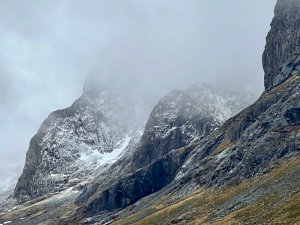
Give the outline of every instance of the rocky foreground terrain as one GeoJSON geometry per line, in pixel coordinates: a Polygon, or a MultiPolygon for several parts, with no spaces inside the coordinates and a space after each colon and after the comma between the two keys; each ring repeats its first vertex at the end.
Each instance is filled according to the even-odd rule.
{"type": "Polygon", "coordinates": [[[129,120],[125,111],[133,115],[129,110],[120,110],[121,104],[117,104],[108,92],[89,90],[68,109],[53,113],[44,123],[36,136],[32,139],[24,170],[13,195],[4,202],[0,216],[0,224],[137,224],[293,224],[299,224],[300,219],[300,70],[299,34],[300,30],[300,0],[278,0],[263,56],[263,64],[265,72],[265,90],[258,100],[237,114],[243,108],[252,100],[249,96],[226,91],[208,85],[197,85],[185,91],[174,91],[162,98],[152,111],[146,125],[142,126],[129,120]],[[55,182],[47,182],[51,178],[55,176],[55,182]],[[65,179],[57,179],[57,173],[65,179]],[[93,166],[88,167],[91,157],[93,166]]]}

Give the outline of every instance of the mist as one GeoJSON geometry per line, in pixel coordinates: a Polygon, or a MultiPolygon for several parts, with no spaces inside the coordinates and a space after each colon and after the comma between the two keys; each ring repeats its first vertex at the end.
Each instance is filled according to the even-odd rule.
{"type": "Polygon", "coordinates": [[[95,0],[88,1],[72,0],[34,1],[30,0],[1,0],[0,15],[0,105],[0,135],[0,190],[5,190],[13,185],[22,170],[30,139],[50,112],[68,106],[81,95],[84,82],[87,77],[92,75],[109,84],[120,83],[125,91],[133,91],[140,98],[152,104],[165,94],[174,89],[184,89],[197,82],[205,82],[224,86],[234,89],[246,89],[258,96],[263,90],[263,72],[261,64],[261,57],[270,23],[272,19],[275,0],[256,0],[250,1],[228,0],[95,0]]]}

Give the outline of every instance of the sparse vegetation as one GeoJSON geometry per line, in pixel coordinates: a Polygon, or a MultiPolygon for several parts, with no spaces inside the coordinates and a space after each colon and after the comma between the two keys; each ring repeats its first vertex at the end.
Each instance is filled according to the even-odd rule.
{"type": "Polygon", "coordinates": [[[300,220],[300,180],[294,179],[292,183],[291,181],[287,190],[279,189],[286,187],[285,178],[287,175],[293,178],[298,177],[300,170],[300,156],[277,169],[272,172],[263,176],[256,180],[245,182],[237,186],[229,188],[223,191],[217,190],[200,190],[192,194],[186,198],[170,205],[164,205],[165,199],[161,199],[158,203],[150,208],[145,209],[113,223],[113,225],[135,224],[136,225],[153,225],[157,224],[161,225],[174,224],[182,225],[187,224],[195,225],[200,224],[227,225],[250,224],[276,224],[280,225],[297,224],[300,220]],[[229,206],[237,196],[246,196],[255,199],[243,205],[241,202],[237,201],[235,206],[238,209],[231,209],[229,206]],[[221,206],[227,208],[225,215],[221,215],[219,210],[221,206]],[[254,196],[262,192],[265,194],[260,197],[254,196]]]}
{"type": "Polygon", "coordinates": [[[218,145],[214,151],[214,155],[215,155],[219,154],[225,150],[234,146],[235,144],[228,140],[223,141],[220,145],[218,145]]]}

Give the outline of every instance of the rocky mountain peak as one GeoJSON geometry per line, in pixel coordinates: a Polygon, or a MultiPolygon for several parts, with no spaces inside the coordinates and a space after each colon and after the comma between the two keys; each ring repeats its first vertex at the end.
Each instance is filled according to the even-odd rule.
{"type": "Polygon", "coordinates": [[[275,9],[275,14],[273,20],[271,24],[271,29],[267,36],[267,41],[264,52],[263,57],[263,65],[265,73],[265,88],[269,90],[285,81],[291,76],[295,75],[299,73],[300,63],[299,55],[300,51],[300,0],[278,0],[275,9]]]}
{"type": "Polygon", "coordinates": [[[172,150],[188,145],[192,140],[204,138],[221,125],[228,119],[253,102],[254,100],[253,96],[248,93],[229,91],[219,87],[199,83],[186,90],[174,90],[162,98],[153,109],[146,125],[144,133],[141,140],[142,144],[135,154],[135,159],[133,163],[139,168],[148,164],[159,157],[163,156],[172,150]]]}
{"type": "MultiPolygon", "coordinates": [[[[163,97],[153,109],[142,136],[138,135],[136,140],[129,149],[131,153],[119,159],[107,170],[96,177],[77,192],[69,189],[30,207],[25,205],[9,210],[0,216],[0,223],[33,224],[47,223],[66,224],[247,224],[297,224],[300,220],[299,212],[300,174],[300,78],[297,73],[300,68],[300,53],[298,49],[299,19],[300,0],[278,0],[276,7],[272,28],[268,36],[264,54],[265,84],[267,89],[256,102],[235,115],[239,111],[246,106],[249,96],[238,92],[229,92],[216,87],[198,84],[185,91],[176,90],[163,97]]],[[[76,173],[81,176],[74,176],[74,164],[79,168],[86,163],[87,154],[82,154],[82,149],[96,148],[107,141],[118,143],[119,149],[128,143],[127,132],[117,133],[127,125],[115,123],[114,117],[122,111],[114,98],[109,97],[103,89],[95,95],[88,89],[70,108],[54,112],[44,123],[36,136],[32,139],[23,174],[15,191],[15,195],[26,200],[53,191],[60,191],[72,179],[86,178],[88,174],[76,173]],[[62,180],[55,173],[64,168],[62,180]],[[95,101],[89,96],[100,96],[104,95],[95,101]],[[77,160],[83,159],[85,163],[78,165],[77,160]],[[108,125],[106,131],[97,128],[108,125]],[[72,167],[61,162],[71,162],[72,167]]],[[[91,163],[98,165],[101,158],[91,163]]]]}
{"type": "Polygon", "coordinates": [[[229,118],[252,102],[244,99],[241,104],[230,104],[230,102],[238,102],[244,95],[237,92],[226,91],[210,85],[196,85],[186,90],[174,90],[162,98],[153,109],[151,113],[139,142],[133,150],[129,162],[121,159],[109,174],[116,174],[112,177],[106,178],[103,174],[96,179],[92,185],[88,185],[84,190],[78,201],[82,204],[89,202],[85,213],[90,214],[96,213],[102,210],[113,210],[125,207],[134,203],[140,199],[161,189],[170,183],[174,178],[178,169],[187,155],[188,151],[185,151],[186,146],[203,139],[214,131],[229,118]]]}
{"type": "Polygon", "coordinates": [[[70,107],[52,112],[49,116],[43,123],[35,136],[31,139],[29,149],[27,153],[24,169],[15,189],[14,196],[20,202],[27,201],[51,193],[62,191],[93,178],[97,171],[102,169],[102,167],[113,162],[126,147],[142,121],[144,112],[135,110],[135,104],[114,90],[100,87],[98,91],[96,86],[85,85],[84,91],[81,97],[76,100],[70,107]]]}

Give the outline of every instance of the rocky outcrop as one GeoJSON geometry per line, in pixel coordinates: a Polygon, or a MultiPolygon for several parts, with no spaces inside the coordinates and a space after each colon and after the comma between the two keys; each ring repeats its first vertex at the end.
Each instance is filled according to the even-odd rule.
{"type": "Polygon", "coordinates": [[[300,66],[300,61],[299,57],[300,49],[300,7],[299,0],[279,0],[276,5],[275,10],[275,15],[273,20],[271,24],[271,29],[267,37],[267,41],[265,49],[263,56],[263,65],[265,73],[265,88],[269,90],[285,81],[290,75],[299,74],[300,66]]]}
{"type": "Polygon", "coordinates": [[[167,154],[172,150],[188,145],[193,139],[206,136],[219,126],[218,122],[215,117],[209,116],[203,109],[206,107],[201,108],[196,104],[197,102],[188,94],[182,91],[174,91],[159,101],[159,103],[154,108],[146,125],[144,133],[141,139],[140,144],[134,154],[132,162],[132,168],[135,170],[146,166],[163,156],[167,154]]]}
{"type": "MultiPolygon", "coordinates": [[[[85,205],[87,216],[90,209],[95,214],[108,209],[103,206],[107,203],[114,206],[108,210],[126,207],[137,200],[133,201],[126,193],[132,189],[131,182],[138,187],[139,181],[143,181],[144,175],[133,178],[139,173],[143,174],[152,169],[154,165],[162,160],[169,167],[160,167],[162,174],[173,165],[167,158],[171,156],[177,156],[179,162],[175,164],[178,168],[167,177],[167,186],[159,191],[163,186],[153,189],[153,192],[157,191],[154,197],[140,202],[129,209],[130,216],[137,212],[141,212],[148,207],[154,208],[155,200],[161,199],[165,196],[172,196],[171,202],[176,203],[177,200],[185,197],[196,189],[207,188],[220,188],[224,189],[241,183],[247,180],[252,180],[271,171],[298,156],[300,152],[299,120],[300,116],[300,78],[298,74],[299,58],[297,34],[299,23],[299,1],[289,1],[279,0],[276,6],[275,17],[272,23],[272,28],[268,36],[266,48],[264,55],[264,64],[266,75],[266,90],[256,102],[229,120],[222,126],[211,134],[205,137],[196,132],[196,136],[201,137],[194,145],[173,151],[165,146],[156,152],[161,141],[160,129],[152,133],[150,127],[162,129],[163,133],[173,127],[174,123],[171,115],[164,116],[161,106],[156,107],[151,115],[141,142],[146,143],[145,148],[139,147],[134,156],[133,164],[137,163],[138,172],[130,174],[124,181],[121,177],[113,186],[105,191],[98,189],[98,194],[86,199],[92,200],[85,205]],[[172,118],[163,120],[171,123],[158,123],[155,119],[155,114],[160,114],[162,118],[172,118]],[[117,198],[122,204],[115,204],[111,200],[118,194],[127,198],[117,198]],[[104,193],[110,193],[107,197],[104,193]],[[167,154],[163,156],[158,154],[167,154]]],[[[176,94],[185,100],[176,102],[173,105],[180,106],[185,110],[195,112],[195,108],[190,109],[191,95],[184,93],[176,94]]],[[[181,139],[174,133],[175,138],[167,140],[169,146],[181,139]]],[[[173,118],[185,118],[185,113],[179,114],[173,118]]],[[[161,176],[160,182],[164,182],[165,176],[161,176]]],[[[141,198],[147,195],[136,193],[141,198]]],[[[210,96],[206,92],[204,96],[210,96]]],[[[195,121],[200,121],[198,117],[195,121]]],[[[150,182],[148,187],[152,187],[150,182]]]]}
{"type": "Polygon", "coordinates": [[[201,224],[225,224],[238,221],[259,221],[250,224],[262,224],[266,222],[272,224],[293,224],[299,220],[299,209],[295,208],[299,203],[300,143],[300,77],[289,73],[289,78],[269,91],[265,91],[256,102],[229,120],[217,130],[199,142],[183,150],[180,155],[185,153],[185,161],[177,171],[174,180],[164,188],[153,195],[116,214],[112,220],[119,220],[118,216],[122,218],[120,224],[184,224],[197,224],[200,218],[201,224]]]}
{"type": "MultiPolygon", "coordinates": [[[[155,207],[155,202],[160,201],[163,205],[175,204],[196,190],[213,188],[222,190],[243,183],[247,180],[254,180],[262,175],[270,173],[273,169],[281,166],[300,155],[300,137],[299,132],[300,104],[300,78],[292,75],[288,80],[269,91],[264,92],[258,101],[230,119],[218,129],[206,137],[194,142],[190,146],[171,151],[166,155],[133,173],[119,179],[107,189],[100,189],[89,196],[83,194],[81,204],[85,205],[83,216],[89,216],[96,215],[104,210],[122,209],[134,203],[141,198],[156,192],[154,195],[135,204],[127,210],[121,211],[119,215],[133,215],[137,212],[143,212],[155,207]],[[130,192],[139,186],[139,190],[149,190],[141,194],[137,191],[130,192]],[[169,196],[167,201],[163,200],[165,196],[169,196]],[[91,200],[87,205],[86,199],[91,200]],[[158,186],[153,186],[153,181],[158,186]]],[[[232,212],[234,208],[226,208],[227,204],[223,206],[227,213],[232,212]]],[[[102,216],[96,216],[94,221],[103,220],[102,216]]],[[[251,196],[242,201],[251,203],[251,196]]],[[[254,196],[253,201],[260,197],[254,196]]],[[[116,220],[116,216],[109,219],[116,220]]],[[[154,213],[150,210],[147,212],[154,213]]]]}
{"type": "MultiPolygon", "coordinates": [[[[172,182],[172,181],[176,175],[177,170],[182,164],[185,159],[187,155],[180,155],[173,153],[174,154],[169,154],[156,160],[151,164],[146,167],[136,171],[136,172],[124,176],[119,178],[113,185],[109,185],[109,188],[99,193],[99,195],[88,204],[84,210],[85,216],[94,215],[102,211],[112,211],[117,209],[124,208],[135,203],[143,197],[150,195],[160,190],[167,185],[172,182]]],[[[83,194],[80,198],[84,202],[86,201],[85,194],[83,194]]]]}
{"type": "Polygon", "coordinates": [[[221,88],[205,84],[197,84],[185,91],[174,91],[162,98],[154,108],[146,125],[144,133],[141,139],[140,144],[133,157],[132,163],[133,171],[148,165],[157,159],[167,154],[172,150],[187,146],[192,140],[204,138],[221,125],[228,119],[253,101],[253,97],[249,94],[241,92],[235,92],[227,91],[221,88]]]}
{"type": "Polygon", "coordinates": [[[202,85],[198,84],[185,91],[173,91],[160,100],[154,108],[146,125],[145,130],[136,148],[132,150],[132,156],[120,160],[111,169],[107,174],[102,174],[97,178],[93,184],[87,186],[82,194],[78,199],[78,203],[85,205],[84,215],[91,215],[104,210],[110,211],[131,205],[142,198],[158,191],[173,181],[179,169],[188,155],[189,144],[207,137],[210,133],[216,129],[228,118],[232,116],[248,103],[249,105],[252,99],[251,95],[222,90],[223,89],[207,85],[202,85]],[[121,164],[126,164],[125,168],[121,164]]]}
{"type": "Polygon", "coordinates": [[[143,115],[146,114],[134,100],[119,92],[120,88],[109,87],[109,84],[100,84],[90,77],[85,84],[83,95],[68,108],[51,113],[43,123],[36,135],[32,138],[26,158],[25,166],[14,192],[14,198],[20,203],[52,193],[59,192],[71,187],[80,186],[93,181],[100,173],[102,177],[110,177],[122,167],[122,173],[135,171],[140,168],[149,165],[159,158],[164,156],[172,150],[188,145],[193,139],[205,137],[215,129],[229,117],[237,112],[252,100],[251,95],[228,92],[206,85],[197,85],[186,91],[174,91],[160,101],[153,111],[142,136],[140,134],[143,129],[140,125],[143,121],[143,115]],[[112,166],[113,173],[103,175],[103,172],[110,168],[122,152],[123,161],[119,161],[117,166],[112,166]]]}
{"type": "MultiPolygon", "coordinates": [[[[153,110],[143,134],[130,144],[125,155],[98,176],[86,186],[76,200],[76,212],[57,213],[63,219],[57,224],[110,224],[118,219],[117,224],[224,224],[241,222],[247,224],[296,224],[299,220],[300,128],[300,78],[298,74],[300,54],[297,43],[300,2],[295,0],[278,0],[271,31],[268,35],[266,47],[263,58],[264,62],[266,90],[257,101],[223,124],[226,119],[232,115],[239,100],[234,95],[217,92],[213,89],[196,86],[186,91],[174,91],[162,99],[153,110]]],[[[32,141],[25,170],[30,174],[40,171],[41,159],[40,141],[42,137],[37,136],[32,141]]],[[[39,215],[35,211],[33,219],[40,222],[49,220],[52,210],[48,210],[48,215],[36,219],[39,215]]],[[[65,201],[70,201],[68,207],[74,207],[74,194],[72,198],[61,200],[61,208],[66,208],[65,201]]],[[[16,212],[2,218],[15,218],[16,212]]],[[[53,207],[53,202],[47,200],[45,204],[53,207]]],[[[27,196],[27,189],[23,187],[24,195],[27,196]]],[[[26,206],[23,213],[29,215],[26,206]]],[[[45,212],[45,208],[42,207],[40,215],[45,212]]],[[[26,182],[25,177],[19,183],[26,182]]],[[[47,128],[50,122],[45,122],[47,128]]],[[[32,185],[31,179],[27,185],[32,185]]],[[[43,137],[43,132],[39,132],[43,137]]],[[[29,190],[28,195],[32,194],[29,190]]]]}
{"type": "Polygon", "coordinates": [[[141,116],[134,110],[135,106],[130,102],[119,94],[111,90],[99,90],[86,85],[83,94],[71,107],[53,112],[43,123],[36,135],[32,138],[26,158],[25,166],[14,192],[14,197],[20,202],[27,201],[49,193],[59,192],[82,182],[86,183],[95,176],[103,166],[108,164],[124,150],[141,121],[141,116]]]}
{"type": "Polygon", "coordinates": [[[184,165],[179,174],[186,182],[190,177],[194,186],[195,183],[202,187],[220,187],[238,184],[247,179],[250,179],[264,174],[272,170],[273,168],[291,158],[295,157],[300,154],[299,116],[300,84],[300,77],[293,76],[282,84],[268,92],[264,93],[257,102],[228,121],[217,131],[202,142],[190,157],[189,163],[184,165]]]}

